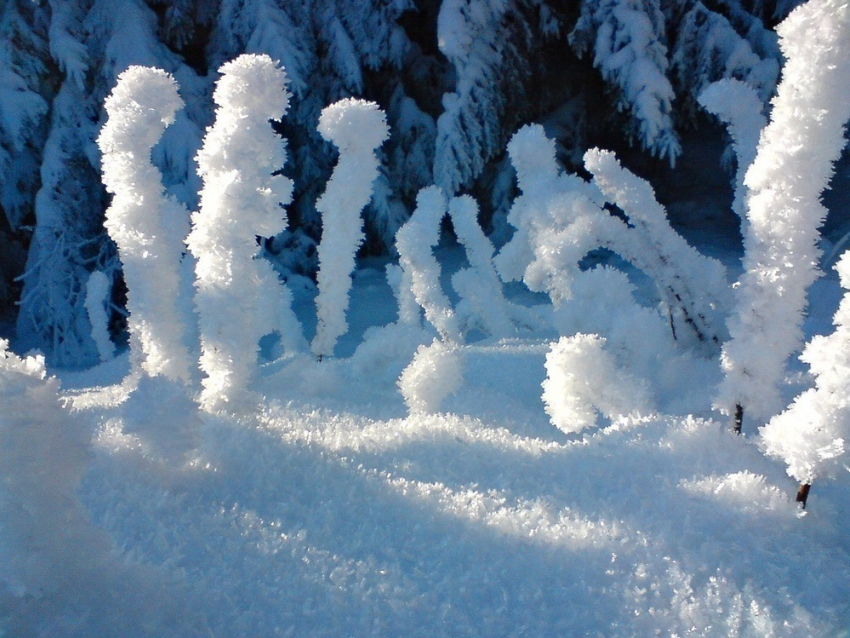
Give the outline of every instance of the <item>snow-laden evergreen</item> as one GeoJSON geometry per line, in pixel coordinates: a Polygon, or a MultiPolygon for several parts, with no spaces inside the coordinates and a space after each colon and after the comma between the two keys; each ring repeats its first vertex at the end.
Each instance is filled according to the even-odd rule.
{"type": "Polygon", "coordinates": [[[22,349],[37,348],[45,352],[48,363],[71,367],[94,364],[98,359],[85,306],[85,284],[91,271],[101,270],[116,280],[120,279],[120,263],[103,222],[108,198],[101,183],[100,155],[96,142],[99,125],[106,119],[103,102],[115,85],[118,75],[134,64],[162,68],[176,78],[191,104],[177,114],[176,119],[154,150],[154,162],[163,174],[165,185],[185,203],[192,204],[195,172],[192,159],[201,137],[196,123],[204,116],[197,100],[203,93],[203,81],[157,38],[157,18],[153,10],[142,0],[69,0],[50,2],[50,53],[62,74],[51,81],[57,86],[51,105],[47,136],[44,144],[39,189],[34,202],[35,227],[27,258],[17,324],[18,341],[22,349]]]}
{"type": "Polygon", "coordinates": [[[486,163],[501,150],[508,132],[518,123],[518,106],[522,99],[527,78],[531,71],[531,59],[524,54],[532,47],[531,29],[521,0],[445,0],[440,6],[437,24],[437,34],[440,50],[454,66],[457,80],[453,91],[442,95],[443,111],[437,122],[434,174],[435,183],[452,195],[480,175],[486,163]]]}
{"type": "Polygon", "coordinates": [[[200,366],[205,375],[200,401],[206,409],[216,409],[242,394],[255,373],[260,338],[276,331],[289,350],[302,347],[301,328],[291,311],[291,294],[267,261],[260,258],[257,237],[270,237],[284,229],[286,224],[284,206],[290,202],[292,187],[290,179],[276,173],[286,162],[285,143],[273,132],[269,120],[280,118],[286,112],[289,97],[286,74],[268,56],[246,54],[224,65],[213,96],[217,106],[215,124],[208,130],[198,157],[199,170],[204,181],[199,210],[192,216],[192,230],[186,242],[196,260],[195,304],[199,314],[201,347],[200,366]]]}
{"type": "Polygon", "coordinates": [[[161,70],[135,66],[122,73],[105,106],[109,118],[102,129],[98,141],[103,157],[103,182],[114,198],[106,214],[106,228],[117,245],[129,291],[127,305],[130,315],[128,319],[134,363],[150,376],[163,375],[172,380],[189,381],[192,363],[186,340],[186,328],[189,318],[183,315],[177,303],[180,292],[180,264],[185,247],[183,241],[189,226],[189,211],[174,196],[165,194],[161,173],[151,162],[151,151],[183,105],[173,77],[161,70]]]}
{"type": "Polygon", "coordinates": [[[543,384],[542,398],[547,412],[555,426],[565,433],[576,433],[597,423],[597,412],[610,421],[615,421],[632,413],[649,413],[653,407],[646,384],[637,379],[624,369],[605,348],[606,340],[598,335],[578,333],[570,337],[564,337],[552,344],[545,363],[547,377],[543,384]]]}
{"type": "Polygon", "coordinates": [[[762,112],[763,104],[753,88],[746,84],[737,80],[721,80],[710,85],[698,98],[701,106],[718,117],[727,125],[736,159],[735,191],[732,209],[741,219],[741,227],[742,235],[747,236],[747,200],[748,190],[744,182],[747,171],[755,158],[758,149],[759,137],[767,122],[762,112]]]}
{"type": "Polygon", "coordinates": [[[780,56],[775,33],[765,28],[761,20],[748,14],[734,4],[725,2],[728,15],[716,11],[717,4],[710,9],[704,2],[696,1],[685,4],[686,12],[679,23],[674,45],[670,53],[671,73],[674,86],[683,99],[685,112],[694,117],[701,94],[711,83],[726,80],[742,81],[757,94],[760,109],[773,96],[779,76],[780,56]]]}
{"type": "Polygon", "coordinates": [[[319,121],[319,130],[323,137],[339,149],[339,159],[324,193],[315,206],[322,216],[323,230],[319,250],[318,295],[316,299],[318,322],[316,335],[311,344],[312,351],[318,356],[333,356],[337,339],[348,330],[345,317],[356,253],[365,238],[362,228],[361,212],[372,196],[372,185],[378,175],[379,162],[375,151],[386,140],[389,133],[384,114],[375,103],[351,99],[346,99],[329,106],[323,111],[319,121]]]}
{"type": "Polygon", "coordinates": [[[847,444],[850,440],[850,253],[845,252],[836,266],[845,293],[834,318],[835,331],[827,336],[815,336],[806,346],[800,358],[809,365],[816,382],[816,386],[800,394],[785,411],[771,419],[768,424],[760,429],[761,443],[766,453],[782,460],[788,465],[788,474],[803,483],[811,484],[814,479],[824,477],[845,478],[847,465],[845,454],[847,444]]]}
{"type": "Polygon", "coordinates": [[[48,28],[45,8],[35,3],[18,0],[4,3],[0,10],[0,83],[4,88],[0,104],[0,169],[4,177],[0,185],[0,203],[12,228],[19,226],[32,200],[39,176],[40,152],[46,138],[46,128],[43,124],[49,109],[49,96],[43,95],[48,69],[48,28]]]}
{"type": "Polygon", "coordinates": [[[673,126],[672,109],[674,90],[667,76],[668,63],[665,42],[665,20],[659,0],[591,0],[582,3],[581,17],[570,35],[571,44],[582,54],[592,51],[594,66],[599,69],[604,79],[617,87],[617,110],[629,110],[633,116],[635,136],[642,146],[653,154],[666,159],[673,165],[681,152],[680,142],[673,126]]]}
{"type": "Polygon", "coordinates": [[[728,324],[731,338],[723,347],[723,365],[726,376],[716,399],[717,408],[731,414],[737,404],[757,422],[763,422],[780,411],[784,402],[779,386],[783,378],[788,357],[802,345],[802,324],[808,287],[818,278],[818,229],[827,214],[820,198],[832,174],[832,167],[845,145],[844,128],[850,114],[850,11],[845,4],[832,0],[813,0],[795,11],[779,28],[780,43],[787,60],[768,124],[761,135],[757,155],[747,173],[744,185],[751,191],[748,200],[748,230],[745,239],[744,272],[737,289],[737,307],[728,324]]]}
{"type": "Polygon", "coordinates": [[[399,263],[411,285],[416,301],[423,309],[427,320],[433,325],[444,341],[457,342],[461,341],[461,329],[458,318],[441,286],[440,279],[440,267],[433,253],[433,249],[439,242],[441,230],[441,222],[447,211],[448,201],[444,191],[435,185],[422,190],[417,197],[417,207],[409,220],[399,231],[396,238],[396,244],[399,255],[399,263]]]}

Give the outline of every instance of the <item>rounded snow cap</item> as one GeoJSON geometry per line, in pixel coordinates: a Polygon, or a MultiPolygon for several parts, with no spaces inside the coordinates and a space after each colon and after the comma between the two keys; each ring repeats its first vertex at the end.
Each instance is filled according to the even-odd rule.
{"type": "Polygon", "coordinates": [[[555,142],[546,136],[544,129],[540,124],[532,124],[521,127],[512,137],[507,148],[512,163],[517,173],[519,182],[521,188],[536,180],[557,177],[558,173],[555,142]]]}
{"type": "Polygon", "coordinates": [[[132,138],[134,145],[153,146],[159,139],[167,126],[174,122],[176,112],[183,107],[183,102],[179,94],[176,82],[172,76],[161,69],[141,66],[131,66],[119,75],[116,86],[104,103],[109,118],[102,130],[99,142],[103,151],[127,143],[132,138]]]}
{"type": "Polygon", "coordinates": [[[388,137],[389,131],[385,115],[374,102],[351,98],[346,98],[327,107],[323,110],[319,119],[318,130],[324,139],[336,145],[341,151],[354,150],[362,150],[371,151],[378,148],[388,137]]]}
{"type": "Polygon", "coordinates": [[[287,86],[289,81],[284,68],[265,54],[244,54],[225,64],[219,69],[222,76],[218,81],[213,96],[215,103],[221,107],[246,114],[255,114],[267,119],[279,119],[288,108],[290,95],[287,86]]]}

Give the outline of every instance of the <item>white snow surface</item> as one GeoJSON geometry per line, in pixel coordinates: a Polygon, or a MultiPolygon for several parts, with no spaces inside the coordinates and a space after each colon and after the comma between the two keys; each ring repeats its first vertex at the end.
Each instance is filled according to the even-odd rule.
{"type": "MultiPolygon", "coordinates": [[[[388,636],[842,636],[850,626],[850,529],[847,525],[850,480],[816,481],[804,518],[792,501],[796,483],[786,476],[784,463],[764,456],[751,438],[734,436],[708,409],[689,417],[658,413],[619,418],[582,434],[566,434],[551,425],[540,396],[553,334],[527,333],[510,339],[488,338],[464,345],[434,346],[418,358],[445,378],[419,378],[420,395],[440,412],[408,411],[396,381],[414,353],[381,360],[373,337],[368,353],[318,362],[306,351],[263,365],[251,388],[257,405],[232,406],[213,415],[199,410],[181,385],[162,377],[122,383],[128,368],[126,354],[91,370],[42,379],[41,363],[0,366],[0,391],[11,410],[0,422],[0,636],[52,636],[388,636]],[[28,449],[47,455],[61,472],[26,483],[8,481],[40,467],[28,449]],[[74,445],[72,457],[51,442],[51,430],[74,445]],[[37,572],[47,559],[53,571],[37,572]]],[[[350,353],[367,326],[392,320],[397,303],[381,272],[371,266],[354,272],[349,325],[339,350],[350,353]]],[[[832,314],[839,285],[832,275],[815,288],[812,313],[832,314]]],[[[436,256],[447,271],[461,267],[464,249],[439,247],[436,256]]],[[[680,378],[708,406],[717,384],[680,378]]],[[[295,311],[314,302],[299,292],[295,311]]],[[[661,396],[658,405],[671,405],[674,397],[661,396]]]]}

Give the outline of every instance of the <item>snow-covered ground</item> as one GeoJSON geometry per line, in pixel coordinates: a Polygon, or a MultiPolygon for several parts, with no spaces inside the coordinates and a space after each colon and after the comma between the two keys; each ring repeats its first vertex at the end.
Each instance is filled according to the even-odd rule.
{"type": "MultiPolygon", "coordinates": [[[[265,363],[257,390],[266,398],[210,417],[170,384],[146,380],[128,397],[126,354],[92,370],[61,375],[66,408],[31,406],[31,419],[61,419],[60,408],[77,441],[93,441],[78,494],[87,512],[68,508],[41,589],[0,588],[0,636],[223,636],[844,636],[850,634],[850,481],[817,482],[804,517],[793,502],[795,486],[781,463],[764,457],[755,444],[755,432],[738,438],[716,414],[636,416],[580,435],[566,435],[551,425],[540,396],[548,344],[556,335],[527,335],[508,342],[479,341],[457,352],[463,382],[435,414],[409,414],[396,381],[415,353],[384,336],[377,347],[351,356],[366,327],[394,321],[395,301],[378,262],[365,264],[355,275],[348,335],[341,340],[336,358],[317,362],[308,355],[265,363]]],[[[809,332],[827,330],[840,292],[832,274],[815,285],[809,332]]],[[[303,318],[315,315],[310,294],[296,294],[296,312],[303,318]]],[[[458,249],[439,250],[442,260],[458,268],[458,249]]]]}

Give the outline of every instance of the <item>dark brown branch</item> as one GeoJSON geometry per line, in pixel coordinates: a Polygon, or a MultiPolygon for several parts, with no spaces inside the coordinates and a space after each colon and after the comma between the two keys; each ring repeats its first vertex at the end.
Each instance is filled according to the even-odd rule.
{"type": "Polygon", "coordinates": [[[799,488],[796,498],[796,502],[801,504],[801,508],[805,509],[808,496],[810,490],[811,484],[807,483],[802,483],[799,488]]]}

